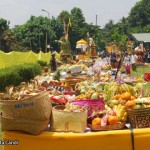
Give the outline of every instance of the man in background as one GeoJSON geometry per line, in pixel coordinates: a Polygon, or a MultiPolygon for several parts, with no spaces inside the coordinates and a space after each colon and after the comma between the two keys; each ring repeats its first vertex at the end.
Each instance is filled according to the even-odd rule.
{"type": "Polygon", "coordinates": [[[131,57],[131,66],[133,71],[137,71],[136,66],[136,64],[138,57],[134,52],[132,52],[131,57]]]}
{"type": "Polygon", "coordinates": [[[50,61],[51,71],[52,72],[58,71],[57,70],[57,63],[55,57],[56,52],[54,52],[56,51],[52,52],[52,57],[50,61]]]}

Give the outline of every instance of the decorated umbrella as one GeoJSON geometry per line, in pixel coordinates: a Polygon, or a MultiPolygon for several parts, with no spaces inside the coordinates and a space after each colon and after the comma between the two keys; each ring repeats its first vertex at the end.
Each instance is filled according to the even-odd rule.
{"type": "Polygon", "coordinates": [[[76,46],[77,49],[82,49],[84,53],[86,50],[88,45],[86,41],[84,39],[80,39],[82,40],[77,41],[76,46]]]}

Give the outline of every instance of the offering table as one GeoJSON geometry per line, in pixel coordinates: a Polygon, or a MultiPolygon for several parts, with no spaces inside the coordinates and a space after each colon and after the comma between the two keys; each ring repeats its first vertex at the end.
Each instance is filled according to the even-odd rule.
{"type": "MultiPolygon", "coordinates": [[[[50,149],[57,150],[84,150],[82,149],[89,150],[96,150],[94,149],[101,150],[133,150],[133,147],[131,137],[131,133],[129,129],[125,129],[125,130],[102,131],[98,132],[75,133],[62,133],[45,131],[39,135],[37,136],[30,135],[25,133],[13,131],[7,131],[3,132],[3,141],[8,140],[18,140],[18,145],[4,145],[4,150],[34,150],[32,149],[39,150],[46,150],[50,149]]],[[[149,150],[150,148],[150,128],[144,128],[142,129],[133,129],[134,137],[134,150],[149,150]]]]}

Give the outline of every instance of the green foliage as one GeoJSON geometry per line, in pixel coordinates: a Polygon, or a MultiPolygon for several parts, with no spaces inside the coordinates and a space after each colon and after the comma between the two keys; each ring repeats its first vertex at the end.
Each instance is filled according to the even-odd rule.
{"type": "Polygon", "coordinates": [[[23,78],[20,76],[19,76],[18,72],[15,72],[17,71],[13,68],[14,69],[10,68],[5,68],[7,69],[1,69],[0,72],[0,91],[4,91],[6,86],[11,85],[15,85],[13,86],[19,85],[19,82],[20,84],[23,78]]]}
{"type": "Polygon", "coordinates": [[[138,2],[137,2],[135,6],[132,8],[130,13],[128,19],[132,27],[139,26],[143,27],[144,26],[150,24],[150,1],[148,0],[142,0],[138,2]]]}
{"type": "Polygon", "coordinates": [[[133,8],[131,10],[128,17],[127,18],[123,17],[118,23],[114,24],[115,23],[111,20],[107,23],[102,31],[103,35],[103,38],[107,39],[105,41],[106,43],[111,42],[115,40],[117,43],[118,44],[122,43],[125,44],[128,37],[129,36],[133,33],[143,33],[150,32],[150,1],[148,0],[142,0],[138,2],[137,2],[133,8]]]}
{"type": "Polygon", "coordinates": [[[24,82],[28,82],[29,80],[34,78],[35,76],[40,74],[41,72],[41,66],[38,64],[31,64],[33,63],[29,64],[19,65],[3,69],[0,70],[0,91],[4,91],[6,86],[12,85],[16,86],[20,84],[20,83],[24,81],[24,82]]]}
{"type": "Polygon", "coordinates": [[[52,27],[51,26],[51,21],[48,17],[44,17],[40,16],[39,17],[31,16],[30,20],[29,20],[24,24],[20,26],[17,26],[14,30],[15,33],[17,37],[25,47],[28,47],[28,49],[32,49],[34,52],[38,52],[42,49],[43,52],[45,52],[46,46],[45,41],[47,37],[47,45],[51,42],[49,41],[54,41],[56,39],[56,35],[52,27]]]}
{"type": "Polygon", "coordinates": [[[83,14],[81,9],[76,7],[74,7],[71,11],[71,18],[72,26],[70,31],[69,34],[70,43],[73,50],[75,50],[76,46],[76,42],[80,40],[81,38],[85,38],[86,36],[86,32],[88,31],[87,28],[87,23],[85,22],[85,18],[83,14]]]}
{"type": "Polygon", "coordinates": [[[3,50],[7,48],[6,45],[6,43],[4,39],[3,40],[4,32],[9,29],[9,22],[6,22],[8,21],[2,18],[0,18],[0,50],[3,50]]]}
{"type": "MultiPolygon", "coordinates": [[[[39,52],[41,49],[44,53],[46,50],[46,38],[47,40],[47,45],[50,45],[55,50],[60,51],[59,44],[54,40],[58,40],[63,36],[64,28],[62,19],[63,17],[67,25],[70,17],[72,26],[69,30],[69,39],[72,52],[74,52],[76,48],[76,42],[82,38],[87,39],[87,31],[90,35],[94,40],[94,41],[99,48],[104,48],[108,42],[112,42],[115,41],[118,45],[121,43],[125,44],[127,39],[130,34],[135,33],[146,32],[150,32],[150,0],[141,0],[135,4],[135,6],[131,10],[128,17],[123,17],[119,22],[115,24],[113,20],[111,20],[105,25],[103,29],[98,26],[92,24],[88,24],[85,20],[84,14],[80,8],[75,7],[69,12],[64,10],[59,14],[57,18],[52,17],[52,19],[46,17],[38,16],[40,17],[31,16],[29,20],[25,24],[17,26],[13,29],[15,36],[18,39],[13,38],[13,33],[8,32],[10,36],[7,34],[5,34],[5,44],[11,45],[10,49],[19,49],[23,51],[29,49],[35,52],[39,52]]],[[[4,19],[0,19],[0,39],[2,39],[2,35],[4,35],[4,30],[8,30],[9,26],[8,22],[4,19]]],[[[4,41],[0,40],[0,49],[4,41]]]]}
{"type": "Polygon", "coordinates": [[[43,67],[47,66],[47,62],[46,61],[38,60],[38,64],[39,64],[43,67]]]}
{"type": "Polygon", "coordinates": [[[59,70],[55,72],[54,79],[60,81],[60,75],[61,77],[60,72],[59,70]]]}

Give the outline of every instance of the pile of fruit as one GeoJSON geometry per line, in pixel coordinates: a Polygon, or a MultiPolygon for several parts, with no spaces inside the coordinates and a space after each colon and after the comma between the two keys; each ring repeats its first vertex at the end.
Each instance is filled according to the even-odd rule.
{"type": "Polygon", "coordinates": [[[137,109],[146,108],[150,107],[150,97],[142,97],[144,98],[139,98],[132,100],[127,101],[125,104],[126,109],[137,109]]]}
{"type": "Polygon", "coordinates": [[[71,112],[81,112],[85,111],[85,108],[78,105],[74,105],[74,104],[68,102],[68,103],[65,104],[65,109],[62,111],[71,112]]]}
{"type": "Polygon", "coordinates": [[[125,123],[125,122],[127,118],[127,113],[125,108],[126,107],[120,104],[118,106],[116,105],[112,108],[111,108],[107,105],[105,105],[105,110],[94,112],[93,111],[92,117],[91,115],[88,119],[88,123],[93,125],[93,126],[97,125],[101,126],[114,125],[121,123],[125,123]]]}
{"type": "Polygon", "coordinates": [[[24,98],[29,97],[36,95],[40,92],[46,90],[45,88],[37,84],[36,82],[32,83],[27,83],[23,82],[17,87],[12,86],[6,87],[6,91],[5,93],[1,93],[0,95],[0,99],[5,100],[19,100],[24,98]]]}
{"type": "Polygon", "coordinates": [[[75,97],[75,100],[81,100],[94,99],[103,99],[103,94],[95,91],[93,90],[89,91],[84,94],[81,94],[75,97]]]}
{"type": "MultiPolygon", "coordinates": [[[[67,81],[65,84],[66,77],[65,79],[61,79],[60,71],[57,71],[54,75],[54,79],[50,79],[50,74],[47,73],[46,76],[43,76],[43,80],[39,77],[29,83],[24,83],[26,82],[21,83],[19,87],[10,86],[6,88],[6,93],[0,93],[0,99],[5,100],[20,100],[27,97],[33,96],[37,94],[42,91],[48,91],[50,100],[56,105],[61,104],[65,105],[63,111],[70,112],[82,112],[86,109],[91,112],[88,118],[87,123],[93,126],[97,126],[104,127],[111,125],[125,124],[127,119],[127,109],[138,109],[150,107],[150,97],[144,97],[144,86],[146,85],[141,78],[132,80],[128,78],[125,79],[124,82],[120,80],[112,80],[110,72],[103,72],[97,73],[92,70],[93,76],[84,76],[82,81],[76,84],[75,89],[76,91],[73,91],[73,88],[71,86],[67,86],[67,81]],[[94,109],[95,104],[93,104],[94,100],[101,101],[103,102],[103,108],[101,109],[94,109]],[[73,102],[79,102],[83,103],[83,100],[88,100],[88,103],[92,101],[88,106],[88,107],[84,106],[74,105],[73,102]],[[65,93],[72,93],[76,92],[77,90],[79,92],[78,96],[77,94],[72,96],[71,94],[65,95],[65,93]],[[105,103],[105,109],[104,106],[104,101],[105,103]],[[94,105],[90,107],[89,105],[94,105]],[[91,110],[88,108],[92,108],[91,110]],[[133,84],[127,84],[132,83],[133,84]]],[[[79,74],[83,70],[88,73],[88,68],[84,65],[75,65],[71,66],[66,63],[65,67],[76,74],[78,72],[79,74]]],[[[107,70],[111,68],[108,64],[101,66],[101,70],[107,70]]],[[[65,70],[64,66],[59,67],[65,70]]]]}

